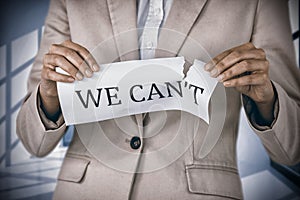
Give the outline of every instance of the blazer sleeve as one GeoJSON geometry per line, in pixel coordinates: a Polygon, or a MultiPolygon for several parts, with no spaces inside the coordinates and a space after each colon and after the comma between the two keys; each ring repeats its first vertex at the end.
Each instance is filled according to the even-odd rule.
{"type": "Polygon", "coordinates": [[[27,150],[32,154],[39,157],[46,155],[52,151],[60,140],[66,130],[66,128],[62,115],[55,123],[47,119],[40,106],[40,100],[38,91],[43,63],[43,57],[48,51],[51,44],[60,43],[70,38],[68,19],[66,8],[64,0],[51,0],[48,13],[45,23],[44,31],[41,42],[39,51],[33,64],[27,85],[28,92],[22,105],[17,117],[17,134],[27,150]]]}
{"type": "Polygon", "coordinates": [[[270,66],[270,77],[277,96],[277,100],[275,104],[274,113],[275,118],[270,127],[259,126],[255,121],[255,114],[253,104],[249,98],[243,97],[242,101],[251,127],[261,140],[271,159],[279,163],[289,165],[293,165],[300,162],[300,77],[300,73],[298,68],[296,62],[289,19],[288,6],[288,1],[282,0],[259,0],[253,29],[252,42],[256,47],[264,49],[270,66]]]}

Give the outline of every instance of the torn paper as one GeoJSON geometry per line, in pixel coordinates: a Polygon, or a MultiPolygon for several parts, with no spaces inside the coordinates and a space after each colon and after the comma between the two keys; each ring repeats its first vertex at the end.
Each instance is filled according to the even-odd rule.
{"type": "Polygon", "coordinates": [[[86,78],[81,81],[76,81],[73,83],[57,83],[60,104],[66,125],[79,124],[104,120],[126,116],[150,112],[165,110],[181,110],[202,118],[205,122],[209,123],[208,107],[209,100],[218,81],[210,77],[208,73],[203,70],[204,63],[195,59],[193,66],[191,66],[185,78],[183,73],[184,57],[177,57],[175,58],[166,58],[120,62],[116,63],[100,65],[100,71],[95,73],[92,78],[86,78]]]}

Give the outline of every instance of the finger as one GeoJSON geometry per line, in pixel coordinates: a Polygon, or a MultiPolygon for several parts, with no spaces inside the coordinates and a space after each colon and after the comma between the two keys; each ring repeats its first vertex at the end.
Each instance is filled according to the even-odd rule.
{"type": "Polygon", "coordinates": [[[85,60],[91,69],[96,72],[100,70],[100,68],[96,61],[92,55],[87,49],[78,44],[74,43],[69,40],[68,40],[64,42],[63,41],[62,45],[69,48],[73,49],[79,53],[81,57],[85,60]]]}
{"type": "Polygon", "coordinates": [[[229,80],[224,82],[223,85],[226,87],[237,87],[246,86],[257,85],[261,85],[265,83],[267,79],[267,75],[265,73],[261,74],[257,73],[256,74],[252,74],[244,76],[239,77],[234,79],[229,80]]]}
{"type": "Polygon", "coordinates": [[[220,62],[221,60],[232,52],[235,51],[240,51],[253,49],[256,47],[251,43],[245,43],[245,44],[232,48],[223,52],[214,58],[208,63],[205,66],[205,70],[210,71],[212,70],[214,66],[220,62]]]}
{"type": "Polygon", "coordinates": [[[211,71],[216,64],[226,56],[229,54],[230,54],[231,50],[226,50],[228,51],[225,51],[215,57],[204,66],[204,69],[207,71],[211,71]]]}
{"type": "Polygon", "coordinates": [[[223,72],[234,65],[235,64],[244,60],[253,59],[261,60],[265,59],[265,54],[263,50],[259,49],[250,49],[252,50],[234,51],[232,52],[225,57],[220,61],[217,64],[210,72],[210,75],[215,78],[216,77],[221,73],[223,72]]]}
{"type": "Polygon", "coordinates": [[[262,72],[266,71],[266,69],[268,65],[268,61],[264,60],[245,60],[243,61],[238,63],[234,65],[233,66],[222,73],[217,77],[218,81],[223,82],[234,78],[237,76],[239,76],[247,72],[256,72],[254,71],[262,72]]]}
{"type": "Polygon", "coordinates": [[[45,66],[53,70],[54,70],[55,67],[59,67],[61,68],[68,73],[74,78],[78,80],[82,80],[83,78],[83,76],[81,72],[71,63],[64,57],[60,55],[54,54],[46,54],[44,57],[44,66],[45,66]]]}
{"type": "Polygon", "coordinates": [[[53,44],[50,49],[49,53],[51,54],[55,54],[63,56],[71,63],[86,77],[91,77],[93,73],[89,66],[85,63],[82,57],[74,50],[67,47],[61,45],[53,44]]]}
{"type": "Polygon", "coordinates": [[[74,82],[75,79],[73,77],[59,73],[55,71],[50,69],[51,68],[44,68],[42,71],[42,78],[46,80],[50,80],[56,82],[61,82],[70,83],[74,82]]]}

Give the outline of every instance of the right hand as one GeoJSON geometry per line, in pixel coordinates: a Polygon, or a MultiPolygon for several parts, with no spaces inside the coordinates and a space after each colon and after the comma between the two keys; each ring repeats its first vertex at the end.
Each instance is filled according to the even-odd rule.
{"type": "Polygon", "coordinates": [[[56,82],[60,82],[71,83],[77,80],[81,80],[85,77],[92,77],[93,73],[100,70],[99,66],[88,50],[80,45],[68,40],[60,44],[52,44],[50,48],[48,53],[44,55],[43,62],[43,66],[41,76],[41,82],[39,87],[39,91],[43,106],[44,110],[48,116],[52,116],[56,114],[59,110],[59,103],[56,82]],[[56,72],[55,70],[56,67],[60,67],[70,75],[66,75],[56,72]]]}

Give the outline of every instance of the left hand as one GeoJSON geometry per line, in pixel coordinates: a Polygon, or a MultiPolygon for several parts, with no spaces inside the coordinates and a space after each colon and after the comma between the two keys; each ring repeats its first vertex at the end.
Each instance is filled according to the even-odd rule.
{"type": "Polygon", "coordinates": [[[273,120],[273,110],[275,98],[273,87],[271,81],[269,77],[269,63],[267,59],[264,50],[257,48],[251,43],[247,43],[242,45],[228,50],[218,55],[205,65],[205,70],[209,71],[211,76],[218,79],[219,82],[222,82],[225,87],[234,87],[236,90],[249,97],[255,102],[263,120],[269,122],[273,120]]]}

